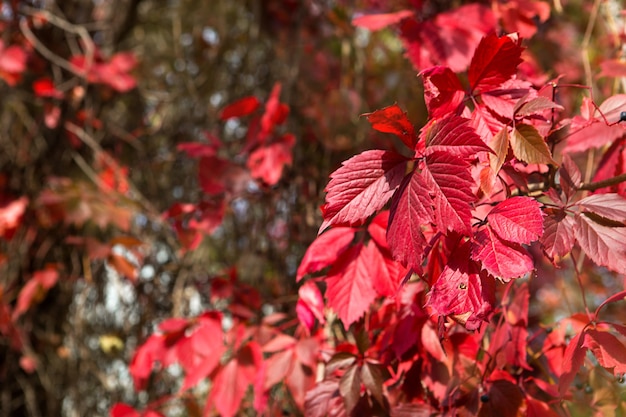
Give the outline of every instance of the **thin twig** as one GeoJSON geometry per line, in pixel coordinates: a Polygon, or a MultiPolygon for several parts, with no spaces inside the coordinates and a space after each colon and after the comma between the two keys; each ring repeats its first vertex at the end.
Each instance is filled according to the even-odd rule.
{"type": "Polygon", "coordinates": [[[626,182],[626,173],[623,173],[614,177],[599,181],[593,182],[584,183],[578,186],[578,190],[594,191],[602,188],[611,186],[616,185],[623,182],[626,182]]]}

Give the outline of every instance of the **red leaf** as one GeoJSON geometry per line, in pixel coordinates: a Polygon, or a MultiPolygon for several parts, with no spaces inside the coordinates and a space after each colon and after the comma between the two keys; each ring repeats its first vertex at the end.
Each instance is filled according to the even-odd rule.
{"type": "Polygon", "coordinates": [[[296,313],[300,322],[311,331],[313,329],[315,318],[322,324],[325,324],[324,307],[324,302],[320,291],[315,283],[311,282],[307,282],[298,290],[298,301],[296,307],[296,313]]]}
{"type": "Polygon", "coordinates": [[[607,219],[617,222],[626,223],[626,198],[614,193],[608,193],[604,194],[599,194],[591,195],[580,200],[576,204],[581,208],[589,211],[607,219]]]}
{"type": "Polygon", "coordinates": [[[517,67],[522,61],[521,56],[523,49],[520,45],[519,39],[515,39],[511,36],[503,36],[498,38],[493,32],[482,39],[475,52],[469,67],[468,76],[472,91],[490,90],[508,80],[516,73],[517,67]]]}
{"type": "Polygon", "coordinates": [[[21,198],[9,201],[8,203],[0,202],[0,238],[11,239],[14,235],[21,222],[29,201],[27,197],[21,197],[21,198]]]}
{"type": "Polygon", "coordinates": [[[476,233],[472,250],[472,258],[482,262],[482,267],[492,275],[505,281],[514,278],[518,278],[534,269],[533,261],[526,250],[518,244],[502,240],[493,230],[490,226],[488,226],[476,233]]]}
{"type": "Polygon", "coordinates": [[[477,152],[493,152],[482,140],[469,125],[471,120],[456,116],[449,116],[439,121],[430,125],[426,132],[426,148],[427,154],[440,151],[466,159],[469,158],[476,158],[477,152]]]}
{"type": "MultiPolygon", "coordinates": [[[[626,106],[626,94],[619,94],[610,97],[599,106],[599,110],[593,110],[593,114],[584,114],[584,117],[579,116],[573,117],[570,127],[570,133],[567,139],[567,143],[562,152],[566,153],[581,152],[593,148],[599,148],[616,140],[626,134],[626,126],[622,123],[615,124],[620,118],[620,114],[626,106]],[[607,122],[614,125],[609,126],[607,122]]],[[[583,101],[582,112],[590,107],[592,102],[589,98],[583,101]]]]}
{"type": "Polygon", "coordinates": [[[561,363],[562,367],[561,374],[559,381],[559,394],[563,397],[573,381],[578,371],[583,364],[586,354],[587,348],[582,346],[582,344],[585,338],[585,333],[583,332],[575,335],[570,341],[566,349],[561,363]]]}
{"type": "Polygon", "coordinates": [[[324,417],[328,416],[331,410],[336,413],[343,409],[343,402],[339,392],[339,384],[337,380],[323,380],[315,385],[315,387],[306,393],[304,411],[305,409],[305,417],[324,417]]]}
{"type": "Polygon", "coordinates": [[[199,381],[209,376],[220,362],[221,358],[226,351],[226,348],[223,341],[223,333],[221,321],[215,318],[203,318],[201,323],[188,338],[189,342],[188,347],[191,349],[183,349],[179,348],[179,357],[186,374],[183,384],[180,390],[182,392],[197,385],[199,381]]]}
{"type": "Polygon", "coordinates": [[[371,273],[371,251],[375,250],[375,245],[368,245],[358,244],[345,251],[329,272],[326,280],[327,284],[326,297],[328,301],[328,306],[334,309],[346,328],[361,317],[377,296],[373,286],[374,278],[371,273]]]}
{"type": "Polygon", "coordinates": [[[463,160],[458,157],[445,152],[437,151],[427,154],[425,167],[422,173],[426,183],[432,192],[435,210],[435,222],[439,230],[443,231],[452,230],[465,234],[470,234],[471,209],[470,204],[476,200],[472,190],[474,182],[469,171],[469,165],[463,160]]]}
{"type": "Polygon", "coordinates": [[[250,342],[239,350],[234,358],[229,361],[217,374],[213,382],[213,386],[207,400],[207,410],[213,405],[223,417],[233,417],[237,414],[240,404],[244,397],[248,387],[254,383],[258,369],[262,361],[262,354],[259,345],[255,342],[250,342]]]}
{"type": "Polygon", "coordinates": [[[290,109],[284,104],[280,103],[279,98],[282,87],[280,83],[276,83],[273,87],[271,92],[265,105],[265,111],[260,120],[262,132],[259,139],[261,143],[265,140],[265,136],[271,134],[275,126],[283,123],[286,119],[290,109]]]}
{"type": "Polygon", "coordinates": [[[497,115],[509,120],[513,119],[516,106],[520,100],[527,97],[532,94],[536,94],[535,90],[533,90],[531,82],[515,79],[509,79],[496,88],[488,91],[483,91],[480,96],[483,103],[488,109],[497,115]]]}
{"type": "Polygon", "coordinates": [[[238,100],[230,104],[223,109],[222,110],[219,116],[221,120],[227,120],[231,118],[242,117],[248,115],[252,113],[260,106],[260,102],[256,97],[252,96],[248,96],[238,100]]]}
{"type": "Polygon", "coordinates": [[[413,124],[409,120],[405,112],[396,104],[384,108],[371,113],[364,114],[374,129],[380,132],[393,134],[399,137],[402,141],[410,150],[414,150],[417,143],[417,136],[414,130],[413,124]]]}
{"type": "Polygon", "coordinates": [[[534,163],[541,164],[550,164],[557,165],[553,158],[545,140],[535,127],[525,124],[517,124],[510,136],[510,141],[511,147],[516,158],[530,164],[534,163]]]}
{"type": "Polygon", "coordinates": [[[318,271],[335,263],[340,255],[348,248],[354,237],[355,233],[355,229],[344,227],[337,227],[329,230],[316,238],[307,250],[297,271],[296,280],[298,281],[308,274],[318,271]]]}
{"type": "Polygon", "coordinates": [[[606,60],[601,62],[600,65],[601,71],[598,75],[598,77],[626,77],[626,62],[616,59],[611,60],[606,60]]]}
{"type": "Polygon", "coordinates": [[[470,246],[468,241],[454,249],[450,256],[450,262],[445,267],[431,291],[428,303],[436,313],[442,316],[451,316],[471,330],[477,329],[482,321],[486,321],[493,308],[494,298],[493,289],[489,281],[493,282],[493,279],[479,276],[474,265],[470,261],[470,246]]]}
{"type": "Polygon", "coordinates": [[[496,416],[509,417],[516,417],[521,406],[524,396],[521,390],[518,386],[507,380],[499,379],[492,383],[486,395],[487,401],[483,402],[477,417],[492,417],[496,416]]]}
{"type": "Polygon", "coordinates": [[[431,118],[436,119],[447,115],[456,113],[465,98],[465,92],[457,76],[449,68],[440,66],[435,66],[422,71],[419,75],[423,77],[424,87],[424,97],[429,114],[431,118]]]}
{"type": "Polygon", "coordinates": [[[591,349],[591,350],[601,366],[610,370],[616,375],[626,373],[626,346],[618,339],[613,335],[607,332],[590,329],[585,331],[585,337],[582,346],[591,349]]]}
{"type": "Polygon", "coordinates": [[[202,189],[205,193],[211,196],[216,196],[226,192],[233,194],[237,194],[239,189],[243,187],[248,177],[244,169],[236,165],[228,160],[216,157],[205,157],[200,159],[198,171],[199,182],[202,189]]]}
{"type": "Polygon", "coordinates": [[[141,417],[141,414],[129,405],[122,403],[117,403],[113,405],[110,411],[110,417],[141,417]]]}
{"type": "Polygon", "coordinates": [[[401,182],[404,176],[407,159],[394,152],[378,150],[369,150],[355,156],[344,162],[340,168],[331,174],[331,179],[326,188],[327,193],[326,203],[322,208],[324,220],[320,229],[321,231],[332,225],[360,225],[371,215],[382,208],[387,202],[401,182]]]}
{"type": "Polygon", "coordinates": [[[49,78],[45,77],[36,80],[33,82],[32,87],[35,94],[39,97],[50,97],[59,99],[63,97],[63,93],[55,88],[53,81],[49,78]]]}
{"type": "Polygon", "coordinates": [[[582,179],[581,173],[576,164],[568,154],[564,154],[562,158],[562,163],[558,170],[559,176],[559,182],[565,194],[567,199],[573,197],[581,183],[582,179]]]}
{"type": "Polygon", "coordinates": [[[360,367],[356,364],[346,370],[342,376],[339,383],[339,390],[343,398],[348,415],[350,415],[357,404],[361,396],[360,394],[361,386],[361,376],[360,367]]]}
{"type": "Polygon", "coordinates": [[[251,172],[253,178],[262,180],[269,185],[275,185],[280,179],[283,173],[284,167],[292,165],[292,149],[295,143],[295,137],[290,134],[286,134],[277,141],[267,145],[262,145],[251,153],[247,161],[247,165],[251,172]]]}
{"type": "Polygon", "coordinates": [[[429,224],[435,220],[432,205],[432,201],[428,192],[428,187],[418,172],[414,171],[406,176],[393,198],[390,210],[390,216],[387,234],[387,239],[391,252],[396,260],[416,271],[420,270],[423,258],[424,247],[427,243],[421,229],[422,225],[429,224]]]}
{"type": "Polygon", "coordinates": [[[449,11],[437,14],[433,20],[420,21],[409,18],[403,20],[400,25],[402,40],[407,51],[406,54],[418,71],[437,65],[443,65],[456,72],[465,71],[470,61],[471,55],[483,36],[496,28],[496,19],[490,8],[480,4],[469,4],[449,11]]]}
{"type": "Polygon", "coordinates": [[[518,197],[520,196],[507,199],[499,203],[495,208],[491,210],[487,217],[489,224],[499,237],[505,240],[516,243],[525,244],[529,244],[542,236],[543,232],[543,214],[540,208],[539,202],[529,197],[518,197]]]}
{"type": "Polygon", "coordinates": [[[0,40],[0,77],[6,81],[11,86],[13,86],[20,80],[22,73],[26,70],[27,56],[26,52],[18,45],[12,45],[5,49],[4,41],[0,40]]]}
{"type": "Polygon", "coordinates": [[[398,12],[382,14],[365,15],[353,18],[352,20],[352,24],[357,27],[362,27],[372,31],[376,31],[397,23],[406,18],[414,16],[414,12],[409,10],[403,10],[398,12]]]}
{"type": "Polygon", "coordinates": [[[523,117],[532,115],[542,113],[546,110],[556,109],[557,110],[563,110],[564,108],[546,97],[539,96],[531,99],[527,101],[520,100],[516,106],[514,111],[515,115],[523,117]]]}
{"type": "Polygon", "coordinates": [[[531,397],[527,396],[526,399],[527,417],[559,417],[559,414],[552,410],[546,402],[537,400],[531,397]]]}
{"type": "Polygon", "coordinates": [[[570,252],[575,242],[574,229],[574,219],[566,214],[564,211],[560,211],[555,214],[548,215],[545,219],[544,224],[544,233],[540,241],[544,248],[548,256],[553,257],[557,256],[562,257],[570,252]]]}
{"type": "Polygon", "coordinates": [[[370,273],[372,278],[374,287],[379,296],[387,296],[392,297],[397,294],[402,281],[406,276],[408,271],[399,263],[393,260],[388,250],[370,242],[368,246],[370,250],[368,252],[371,258],[369,262],[372,270],[370,273]]]}
{"type": "Polygon", "coordinates": [[[58,279],[59,275],[57,270],[53,268],[47,268],[47,269],[36,271],[33,275],[22,288],[19,293],[16,306],[13,312],[12,318],[14,321],[20,316],[27,311],[34,305],[42,301],[46,295],[49,289],[55,285],[58,279]]]}
{"type": "Polygon", "coordinates": [[[578,214],[575,218],[574,232],[577,240],[581,247],[590,258],[597,264],[608,268],[620,273],[626,273],[626,248],[623,243],[626,242],[626,227],[610,227],[602,225],[594,221],[585,215],[578,214]]]}

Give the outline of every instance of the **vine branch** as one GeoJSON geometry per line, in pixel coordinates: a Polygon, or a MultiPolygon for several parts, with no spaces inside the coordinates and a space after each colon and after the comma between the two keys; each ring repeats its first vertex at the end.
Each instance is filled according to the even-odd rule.
{"type": "Polygon", "coordinates": [[[599,181],[595,182],[582,183],[578,188],[578,190],[594,191],[602,188],[611,186],[616,185],[623,182],[626,182],[626,173],[623,173],[614,177],[599,181]]]}

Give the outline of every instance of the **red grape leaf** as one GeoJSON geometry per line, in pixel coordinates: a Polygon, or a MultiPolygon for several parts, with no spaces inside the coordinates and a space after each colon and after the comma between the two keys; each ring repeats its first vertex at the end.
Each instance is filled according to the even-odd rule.
{"type": "Polygon", "coordinates": [[[245,116],[251,114],[259,108],[260,104],[259,100],[253,96],[249,96],[240,99],[230,104],[223,109],[222,110],[219,116],[221,120],[227,120],[231,118],[235,118],[245,116]]]}
{"type": "Polygon", "coordinates": [[[562,157],[562,163],[558,170],[559,176],[559,183],[568,200],[573,197],[581,183],[582,179],[581,173],[576,164],[568,154],[564,154],[562,157]]]}
{"type": "Polygon", "coordinates": [[[443,231],[452,230],[469,235],[471,228],[471,204],[476,200],[472,190],[474,182],[470,173],[468,163],[456,156],[445,152],[436,151],[427,155],[426,164],[422,172],[425,182],[433,195],[435,214],[435,222],[439,230],[443,231]]]}
{"type": "Polygon", "coordinates": [[[428,303],[436,314],[443,316],[450,316],[464,325],[470,330],[475,330],[479,328],[482,321],[486,321],[493,308],[493,303],[487,291],[483,288],[484,282],[478,274],[465,268],[453,268],[447,265],[431,290],[428,303]]]}
{"type": "Polygon", "coordinates": [[[369,260],[372,270],[370,273],[374,287],[379,296],[388,296],[392,297],[397,294],[401,283],[408,273],[407,269],[397,262],[392,259],[388,249],[382,248],[378,245],[370,242],[367,247],[371,247],[368,252],[371,259],[369,260]]]}
{"type": "Polygon", "coordinates": [[[242,400],[249,386],[255,382],[258,370],[262,362],[262,353],[258,343],[252,341],[242,347],[230,361],[220,369],[215,377],[210,394],[207,399],[206,408],[207,412],[213,405],[223,417],[234,417],[238,411],[242,400]]]}
{"type": "Polygon", "coordinates": [[[342,398],[339,391],[339,385],[338,380],[332,379],[327,379],[318,383],[310,390],[306,393],[305,402],[305,417],[328,417],[331,410],[335,416],[339,416],[342,410],[346,416],[342,398]]]}
{"type": "Polygon", "coordinates": [[[559,414],[552,410],[547,402],[537,400],[527,395],[526,399],[527,417],[559,417],[559,414]]]}
{"type": "Polygon", "coordinates": [[[371,113],[364,114],[372,126],[372,128],[380,132],[393,134],[399,137],[402,141],[410,150],[414,150],[418,139],[414,129],[413,125],[409,120],[405,112],[396,104],[384,108],[371,113]]]}
{"type": "Polygon", "coordinates": [[[379,214],[375,216],[367,227],[367,231],[376,244],[382,249],[390,250],[387,239],[387,231],[389,223],[390,211],[388,210],[382,210],[379,214]]]}
{"type": "Polygon", "coordinates": [[[268,185],[275,185],[280,179],[283,173],[284,167],[292,165],[292,149],[295,143],[295,137],[291,134],[286,134],[278,140],[267,145],[263,145],[254,150],[249,156],[247,161],[247,165],[251,172],[251,176],[256,179],[260,179],[268,185]]]}
{"type": "Polygon", "coordinates": [[[384,398],[383,387],[385,382],[388,377],[388,372],[385,376],[386,370],[381,364],[372,363],[366,360],[361,368],[361,379],[363,384],[380,405],[385,405],[384,398]]]}
{"type": "Polygon", "coordinates": [[[141,417],[140,413],[130,406],[124,403],[115,403],[110,411],[110,417],[141,417]]]}
{"type": "Polygon", "coordinates": [[[472,258],[481,262],[484,269],[492,275],[505,281],[514,278],[518,278],[534,269],[534,264],[532,259],[526,250],[519,244],[504,241],[496,234],[489,225],[476,233],[472,250],[472,258]]]}
{"type": "Polygon", "coordinates": [[[610,60],[605,60],[600,63],[601,72],[598,75],[598,77],[626,77],[626,62],[616,59],[610,60]]]}
{"type": "Polygon", "coordinates": [[[406,54],[418,71],[427,68],[437,65],[447,66],[453,71],[457,72],[464,71],[470,62],[472,53],[484,35],[496,28],[497,20],[490,8],[480,4],[468,4],[446,12],[438,13],[434,19],[422,21],[410,18],[402,20],[400,24],[400,35],[406,50],[406,54]]]}
{"type": "Polygon", "coordinates": [[[519,387],[510,381],[503,379],[498,379],[493,382],[486,394],[487,401],[483,401],[477,417],[516,417],[524,399],[524,395],[519,387]]]}
{"type": "Polygon", "coordinates": [[[337,227],[329,230],[316,238],[308,248],[297,271],[296,281],[298,281],[307,274],[313,273],[333,264],[344,251],[348,248],[354,237],[355,233],[355,229],[347,227],[337,227]]]}
{"type": "Polygon", "coordinates": [[[593,102],[589,99],[585,99],[581,108],[581,112],[588,113],[573,118],[570,127],[570,132],[563,152],[567,153],[580,152],[593,148],[599,148],[618,139],[626,134],[626,126],[622,123],[614,124],[620,120],[620,114],[626,106],[626,94],[619,94],[610,97],[599,106],[599,110],[593,110],[593,114],[589,114],[588,108],[594,109],[593,102]],[[609,126],[607,122],[614,125],[609,126]]]}
{"type": "Polygon", "coordinates": [[[483,103],[487,108],[497,115],[509,120],[513,120],[516,104],[522,99],[526,97],[530,94],[537,94],[532,88],[532,84],[526,81],[515,79],[509,79],[496,88],[492,90],[482,92],[480,96],[483,103]]]}
{"type": "Polygon", "coordinates": [[[585,209],[607,219],[622,223],[626,223],[626,198],[614,193],[608,193],[604,194],[599,194],[591,195],[580,200],[576,203],[580,208],[585,209]]]}
{"type": "Polygon", "coordinates": [[[421,225],[433,223],[434,219],[433,209],[428,187],[418,172],[414,171],[406,176],[392,200],[389,223],[387,234],[387,239],[393,258],[416,271],[420,271],[424,249],[427,243],[421,229],[421,225]]]}
{"type": "Polygon", "coordinates": [[[179,348],[179,357],[186,374],[183,384],[180,390],[182,392],[197,385],[199,381],[209,376],[220,362],[221,359],[226,350],[223,340],[223,333],[221,321],[218,317],[204,317],[200,319],[201,323],[188,338],[188,346],[190,349],[179,348]]]}
{"type": "Polygon", "coordinates": [[[361,385],[361,378],[360,365],[355,364],[347,369],[340,379],[339,386],[339,390],[344,401],[347,412],[349,416],[361,397],[360,393],[361,385]]]}
{"type": "Polygon", "coordinates": [[[557,256],[562,257],[570,252],[575,242],[574,229],[574,219],[566,214],[564,211],[560,211],[555,214],[551,214],[546,217],[544,221],[544,233],[540,241],[544,248],[548,256],[553,257],[557,256]]]}
{"type": "Polygon", "coordinates": [[[331,174],[331,179],[326,188],[326,203],[322,208],[324,220],[320,228],[320,232],[332,225],[360,225],[371,215],[382,208],[390,198],[403,179],[405,172],[407,159],[395,152],[379,150],[369,150],[355,156],[343,162],[342,166],[331,174]]]}
{"type": "Polygon", "coordinates": [[[264,142],[267,135],[268,135],[273,131],[275,126],[284,123],[289,113],[289,107],[279,101],[282,86],[280,83],[276,83],[273,87],[267,100],[265,106],[265,111],[261,118],[260,123],[262,132],[258,139],[260,142],[264,142]]]}
{"type": "Polygon", "coordinates": [[[626,227],[611,227],[602,225],[594,221],[587,216],[579,213],[575,218],[574,230],[577,241],[586,254],[598,265],[606,267],[620,273],[626,273],[626,248],[623,243],[626,242],[626,227]]]}
{"type": "Polygon", "coordinates": [[[516,243],[524,244],[528,244],[539,239],[543,233],[543,214],[540,208],[539,202],[533,198],[517,196],[505,200],[499,203],[495,208],[491,210],[487,217],[489,224],[499,237],[505,240],[516,243]]]}
{"type": "Polygon", "coordinates": [[[431,306],[434,312],[442,316],[450,316],[471,330],[477,329],[482,321],[486,321],[493,308],[494,296],[493,279],[488,277],[481,277],[475,265],[470,259],[470,242],[465,242],[454,248],[449,257],[449,261],[431,290],[427,305],[431,306]]]}
{"type": "Polygon", "coordinates": [[[593,329],[586,329],[585,336],[582,346],[591,349],[599,364],[603,367],[611,370],[615,375],[626,373],[626,346],[618,339],[613,335],[607,332],[593,329]]]}
{"type": "Polygon", "coordinates": [[[372,31],[376,31],[397,23],[406,18],[414,16],[414,12],[409,10],[402,10],[397,12],[392,13],[376,14],[359,16],[352,19],[352,24],[357,27],[362,27],[372,31]]]}
{"type": "Polygon", "coordinates": [[[516,158],[530,164],[534,163],[541,164],[549,164],[558,165],[552,158],[551,153],[544,139],[534,126],[523,124],[517,124],[510,137],[511,147],[516,158]]]}
{"type": "Polygon", "coordinates": [[[446,116],[446,115],[456,113],[462,103],[465,96],[465,92],[457,76],[449,68],[440,66],[434,66],[423,71],[418,75],[422,76],[424,85],[424,97],[430,117],[434,119],[446,116]]]}
{"type": "Polygon", "coordinates": [[[494,173],[497,174],[506,160],[508,153],[509,146],[509,142],[508,127],[504,126],[495,136],[494,134],[491,144],[494,153],[489,155],[490,166],[494,173]]]}
{"type": "Polygon", "coordinates": [[[522,61],[521,56],[523,49],[520,45],[519,39],[515,39],[510,35],[498,37],[493,32],[483,38],[476,49],[472,58],[468,72],[468,77],[472,91],[479,90],[490,90],[508,80],[516,73],[517,67],[522,61]]]}
{"type": "Polygon", "coordinates": [[[296,314],[300,322],[311,331],[314,326],[315,318],[322,324],[325,324],[324,307],[324,302],[320,290],[314,282],[310,281],[301,286],[298,292],[298,301],[296,307],[296,314]]]}
{"type": "Polygon", "coordinates": [[[583,365],[587,350],[587,348],[582,346],[582,344],[585,338],[585,332],[582,332],[575,335],[570,341],[565,350],[561,363],[561,373],[559,381],[559,394],[563,397],[573,381],[581,366],[583,365]]]}
{"type": "Polygon", "coordinates": [[[515,115],[523,117],[545,112],[543,111],[553,109],[558,110],[563,110],[564,108],[546,97],[539,96],[531,99],[527,101],[521,100],[518,103],[515,107],[515,115]]]}
{"type": "Polygon", "coordinates": [[[478,152],[493,152],[482,140],[469,125],[471,120],[457,116],[448,116],[435,123],[429,125],[425,132],[425,138],[427,154],[438,151],[445,152],[463,158],[475,158],[478,152]]]}
{"type": "Polygon", "coordinates": [[[347,328],[354,322],[360,318],[377,296],[373,283],[376,279],[372,275],[372,258],[371,251],[376,250],[376,246],[370,243],[367,247],[361,244],[352,247],[345,251],[328,273],[326,280],[327,284],[326,296],[329,307],[336,311],[338,316],[347,328]]]}

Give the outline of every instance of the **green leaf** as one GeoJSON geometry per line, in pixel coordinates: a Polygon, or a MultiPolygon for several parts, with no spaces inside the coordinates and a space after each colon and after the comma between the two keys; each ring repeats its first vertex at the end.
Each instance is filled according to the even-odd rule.
{"type": "Polygon", "coordinates": [[[520,124],[513,130],[510,140],[514,155],[518,159],[527,163],[549,164],[558,165],[552,158],[550,151],[544,139],[532,125],[520,124]]]}

